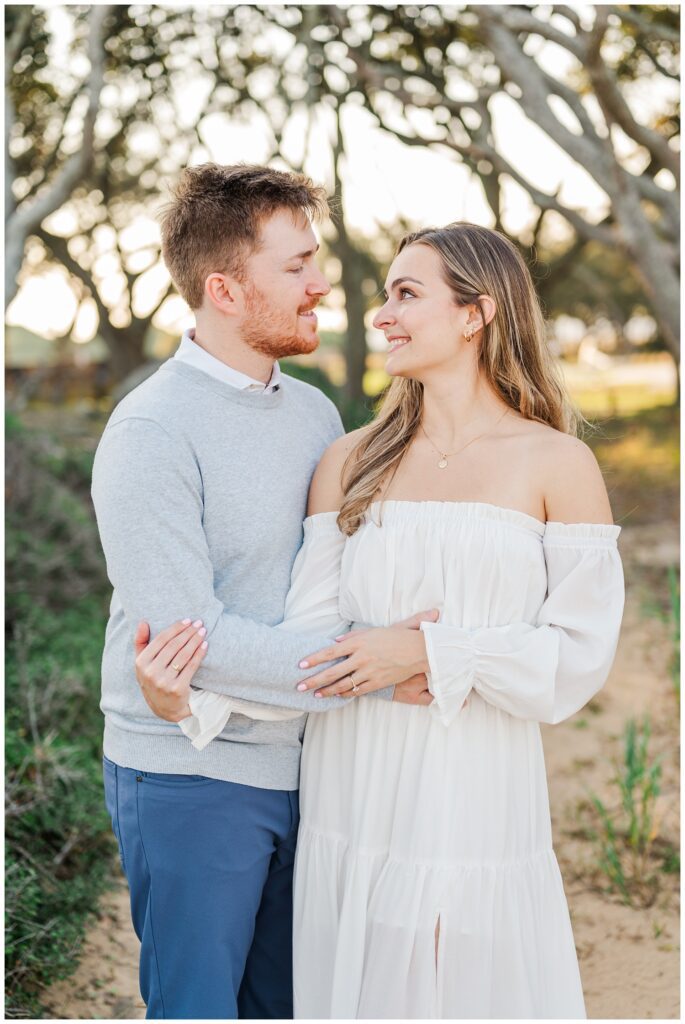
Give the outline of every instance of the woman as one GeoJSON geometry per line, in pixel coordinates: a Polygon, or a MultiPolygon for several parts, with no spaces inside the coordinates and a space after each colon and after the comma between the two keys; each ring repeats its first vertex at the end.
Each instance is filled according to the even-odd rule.
{"type": "MultiPolygon", "coordinates": [[[[304,544],[295,563],[283,629],[305,629],[313,617],[334,636],[350,627],[375,627],[342,640],[335,650],[347,660],[306,682],[326,694],[363,695],[386,684],[375,665],[387,661],[389,644],[403,644],[396,657],[427,673],[430,707],[352,699],[344,709],[308,719],[302,762],[300,828],[295,880],[295,1014],[304,1018],[581,1018],[585,1016],[578,966],[561,878],[553,850],[539,722],[558,722],[579,710],[604,684],[615,652],[623,606],[623,580],[607,494],[593,454],[574,436],[575,420],[547,352],[543,320],[529,273],[514,246],[496,232],[467,223],[405,236],[389,272],[386,301],[374,320],[391,344],[386,368],[393,380],[376,421],[331,445],[312,480],[304,544]],[[440,618],[411,633],[384,628],[422,608],[440,608],[440,618]]],[[[191,704],[206,735],[221,728],[221,696],[198,693],[191,704]]],[[[326,650],[308,660],[309,667],[331,658],[326,650]]]]}

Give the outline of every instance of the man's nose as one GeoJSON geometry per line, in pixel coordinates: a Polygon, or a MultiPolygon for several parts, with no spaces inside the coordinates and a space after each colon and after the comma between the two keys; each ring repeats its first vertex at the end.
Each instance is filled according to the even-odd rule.
{"type": "Polygon", "coordinates": [[[307,294],[323,296],[327,295],[331,290],[331,286],[323,274],[317,268],[314,272],[313,277],[307,287],[307,294]]]}

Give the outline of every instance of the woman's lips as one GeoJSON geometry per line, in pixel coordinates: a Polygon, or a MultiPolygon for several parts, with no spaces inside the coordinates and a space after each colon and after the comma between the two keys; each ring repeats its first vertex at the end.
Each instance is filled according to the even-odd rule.
{"type": "Polygon", "coordinates": [[[397,338],[389,340],[389,352],[391,353],[395,351],[401,347],[409,343],[410,339],[408,338],[397,338]]]}

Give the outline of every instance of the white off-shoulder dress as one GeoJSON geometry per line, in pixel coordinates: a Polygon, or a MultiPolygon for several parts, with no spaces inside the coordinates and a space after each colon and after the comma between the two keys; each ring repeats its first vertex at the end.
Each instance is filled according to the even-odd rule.
{"type": "MultiPolygon", "coordinates": [[[[440,608],[440,622],[423,626],[430,668],[431,707],[409,706],[365,697],[352,700],[344,708],[308,717],[301,776],[301,819],[295,872],[294,949],[295,1017],[300,1018],[583,1018],[586,1013],[563,883],[553,851],[540,722],[557,723],[580,709],[603,685],[615,654],[625,595],[615,525],[543,523],[523,513],[483,503],[387,501],[372,505],[361,528],[350,539],[339,533],[334,512],[312,516],[305,523],[305,539],[295,564],[282,628],[327,631],[390,625],[420,610],[440,608]]],[[[201,717],[203,700],[207,700],[206,730],[217,720],[216,699],[194,694],[193,709],[201,717]]]]}

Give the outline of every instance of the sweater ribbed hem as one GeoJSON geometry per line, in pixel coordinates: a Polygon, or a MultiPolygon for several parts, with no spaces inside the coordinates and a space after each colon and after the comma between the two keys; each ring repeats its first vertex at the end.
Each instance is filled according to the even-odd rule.
{"type": "Polygon", "coordinates": [[[254,744],[215,740],[202,751],[196,750],[185,735],[171,736],[129,732],[119,728],[106,718],[104,734],[104,755],[121,767],[153,772],[188,775],[200,775],[211,778],[269,790],[293,791],[298,789],[301,747],[269,744],[254,744]]]}

